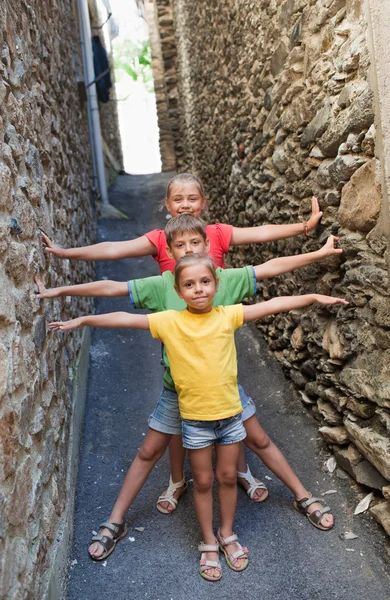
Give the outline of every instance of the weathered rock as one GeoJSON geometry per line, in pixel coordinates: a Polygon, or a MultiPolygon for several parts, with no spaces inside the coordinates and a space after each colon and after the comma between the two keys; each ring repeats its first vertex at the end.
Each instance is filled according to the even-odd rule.
{"type": "Polygon", "coordinates": [[[377,522],[382,526],[388,535],[390,535],[390,501],[386,502],[382,502],[375,505],[369,509],[370,514],[374,517],[377,522]]]}
{"type": "Polygon", "coordinates": [[[330,357],[340,359],[344,358],[344,352],[343,348],[345,343],[345,341],[339,331],[336,321],[330,321],[327,326],[324,335],[322,345],[323,349],[327,351],[330,357]]]}
{"type": "Polygon", "coordinates": [[[334,408],[332,404],[321,399],[318,399],[317,405],[319,412],[322,416],[325,422],[329,425],[340,425],[343,419],[342,415],[334,408]]]}
{"type": "Polygon", "coordinates": [[[386,500],[390,500],[390,485],[386,485],[386,486],[382,488],[382,493],[384,497],[386,500]]]}
{"type": "Polygon", "coordinates": [[[338,217],[341,225],[352,230],[358,230],[366,232],[370,231],[376,224],[380,212],[382,197],[378,186],[376,183],[376,175],[375,170],[376,160],[374,159],[361,166],[352,176],[351,179],[343,188],[338,217]]]}
{"type": "Polygon", "coordinates": [[[381,475],[375,467],[362,456],[355,446],[352,444],[347,448],[335,449],[335,456],[338,464],[359,483],[375,489],[380,489],[388,484],[387,480],[381,475]]]}
{"type": "Polygon", "coordinates": [[[319,432],[326,442],[333,444],[337,444],[341,445],[346,444],[350,441],[348,437],[348,434],[345,428],[341,426],[333,427],[329,427],[325,426],[320,428],[319,427],[319,432]]]}
{"type": "Polygon", "coordinates": [[[362,454],[372,463],[385,479],[390,480],[390,439],[382,433],[376,431],[368,425],[362,426],[346,417],[344,424],[346,430],[350,438],[354,443],[362,454]]]}
{"type": "MultiPolygon", "coordinates": [[[[301,138],[300,144],[302,148],[305,148],[312,142],[323,134],[330,120],[332,113],[332,103],[331,99],[326,98],[323,107],[319,110],[314,118],[305,128],[301,138]]],[[[321,152],[321,156],[318,158],[324,157],[324,155],[319,148],[317,149],[321,152]]]]}
{"type": "Polygon", "coordinates": [[[324,161],[318,169],[318,182],[323,187],[333,187],[343,182],[348,181],[355,172],[365,163],[365,159],[359,156],[346,154],[338,156],[333,161],[329,162],[324,161]]]}
{"type": "Polygon", "coordinates": [[[362,401],[352,397],[350,397],[347,403],[346,408],[355,414],[360,418],[367,419],[373,416],[375,412],[375,406],[373,403],[362,401]]]}
{"type": "Polygon", "coordinates": [[[374,120],[373,97],[372,91],[368,87],[350,107],[342,111],[331,123],[327,130],[318,141],[318,145],[325,156],[336,156],[339,147],[347,138],[349,133],[354,132],[359,133],[364,129],[368,129],[372,124],[374,120]]]}
{"type": "Polygon", "coordinates": [[[323,392],[323,397],[331,402],[335,407],[338,411],[342,412],[348,401],[348,397],[340,392],[336,388],[330,387],[332,388],[326,388],[323,392]]]}

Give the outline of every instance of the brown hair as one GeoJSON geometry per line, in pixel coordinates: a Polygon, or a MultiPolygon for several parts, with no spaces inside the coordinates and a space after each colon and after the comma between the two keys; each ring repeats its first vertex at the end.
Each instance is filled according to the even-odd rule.
{"type": "Polygon", "coordinates": [[[176,287],[180,289],[180,276],[182,272],[186,267],[196,265],[203,265],[207,267],[216,284],[218,281],[218,279],[213,261],[210,256],[204,253],[195,253],[186,255],[180,258],[176,264],[174,272],[174,278],[176,287]]]}
{"type": "Polygon", "coordinates": [[[169,182],[167,186],[166,193],[166,199],[169,199],[173,186],[177,183],[181,184],[192,183],[196,184],[198,186],[200,194],[205,197],[204,187],[202,182],[200,178],[190,173],[182,173],[173,177],[169,182]]]}
{"type": "Polygon", "coordinates": [[[205,224],[200,218],[187,214],[182,214],[171,218],[168,222],[165,228],[165,235],[168,246],[170,247],[178,235],[188,232],[200,234],[205,242],[207,237],[205,224]]]}

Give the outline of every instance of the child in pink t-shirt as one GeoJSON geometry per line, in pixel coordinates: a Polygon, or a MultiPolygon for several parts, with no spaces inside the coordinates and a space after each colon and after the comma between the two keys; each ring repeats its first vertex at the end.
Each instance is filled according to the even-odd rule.
{"type": "MultiPolygon", "coordinates": [[[[159,264],[161,273],[167,270],[174,271],[175,263],[166,253],[166,243],[164,230],[154,230],[136,239],[118,242],[104,242],[84,247],[64,249],[53,243],[46,234],[42,233],[43,241],[46,245],[46,251],[60,258],[89,261],[98,260],[111,260],[151,255],[159,264]]],[[[210,241],[210,248],[209,253],[213,259],[215,266],[224,268],[224,256],[230,247],[274,241],[291,237],[301,234],[306,234],[316,227],[322,215],[317,199],[313,197],[312,202],[312,212],[310,220],[286,225],[265,225],[241,228],[219,223],[207,226],[207,236],[210,241]]],[[[174,217],[186,213],[199,217],[206,208],[207,201],[201,180],[193,174],[184,173],[175,176],[168,184],[165,201],[165,205],[169,213],[174,217]]]]}

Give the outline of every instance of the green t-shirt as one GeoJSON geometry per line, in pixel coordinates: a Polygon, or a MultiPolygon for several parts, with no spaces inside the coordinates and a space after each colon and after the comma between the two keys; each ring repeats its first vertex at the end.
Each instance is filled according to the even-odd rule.
{"type": "MultiPolygon", "coordinates": [[[[165,271],[162,275],[147,278],[128,281],[128,287],[130,298],[134,308],[146,308],[154,312],[169,310],[183,310],[186,306],[185,302],[178,296],[174,288],[174,274],[170,271],[165,271]]],[[[227,306],[239,303],[246,297],[256,295],[256,277],[252,265],[243,268],[231,269],[216,269],[219,280],[218,290],[213,301],[214,306],[227,306]]],[[[170,371],[168,359],[164,347],[163,354],[163,360],[165,368],[164,379],[164,386],[171,390],[175,389],[170,371]]]]}

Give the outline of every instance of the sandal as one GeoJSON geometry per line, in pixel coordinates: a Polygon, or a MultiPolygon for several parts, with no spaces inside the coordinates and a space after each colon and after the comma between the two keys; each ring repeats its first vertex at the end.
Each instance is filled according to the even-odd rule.
{"type": "Polygon", "coordinates": [[[217,538],[218,542],[221,550],[224,554],[227,565],[233,570],[237,572],[243,571],[247,568],[248,564],[248,548],[241,546],[238,541],[238,537],[235,533],[226,538],[222,538],[218,529],[217,538]],[[226,546],[235,542],[239,549],[229,555],[225,549],[226,546]],[[233,561],[241,558],[245,559],[243,563],[240,567],[236,567],[233,561]]]}
{"type": "Polygon", "coordinates": [[[166,492],[158,498],[157,505],[157,509],[160,513],[165,514],[169,514],[173,513],[176,509],[178,501],[174,496],[175,491],[181,487],[184,486],[182,493],[187,489],[187,485],[184,477],[180,482],[174,483],[172,480],[172,476],[170,476],[169,486],[166,492]],[[162,502],[168,502],[174,507],[172,511],[170,511],[163,507],[158,505],[162,502]]]}
{"type": "Polygon", "coordinates": [[[102,523],[99,527],[99,531],[104,528],[108,529],[113,533],[113,537],[105,536],[94,535],[91,539],[88,549],[95,542],[99,542],[103,548],[104,552],[100,556],[96,557],[92,556],[88,551],[88,553],[91,559],[95,561],[101,561],[106,559],[114,550],[117,542],[123,538],[127,533],[127,524],[124,518],[120,524],[112,523],[107,521],[102,523]]]}
{"type": "Polygon", "coordinates": [[[266,486],[261,482],[256,481],[252,474],[248,465],[246,465],[247,469],[246,473],[241,472],[237,471],[237,477],[245,480],[249,484],[249,488],[246,491],[248,496],[254,501],[259,503],[265,501],[268,497],[268,491],[266,486]],[[266,495],[260,499],[256,500],[254,498],[256,491],[261,489],[267,491],[266,495]]]}
{"type": "Polygon", "coordinates": [[[325,514],[331,514],[331,509],[326,505],[322,499],[318,498],[311,497],[309,498],[304,498],[300,500],[295,499],[293,503],[293,508],[299,512],[306,515],[310,523],[315,527],[321,530],[325,531],[331,529],[334,525],[334,521],[333,524],[327,527],[321,525],[321,520],[325,514]],[[313,503],[317,503],[321,504],[322,508],[318,510],[314,511],[310,513],[308,509],[313,503]]]}
{"type": "Polygon", "coordinates": [[[202,553],[201,555],[199,571],[201,577],[208,581],[219,581],[222,576],[222,570],[220,560],[214,561],[206,559],[205,552],[217,552],[219,555],[219,547],[218,543],[212,545],[201,542],[198,547],[198,550],[202,553]],[[206,573],[206,569],[207,570],[211,568],[215,568],[219,571],[219,575],[216,576],[212,576],[206,573]]]}

